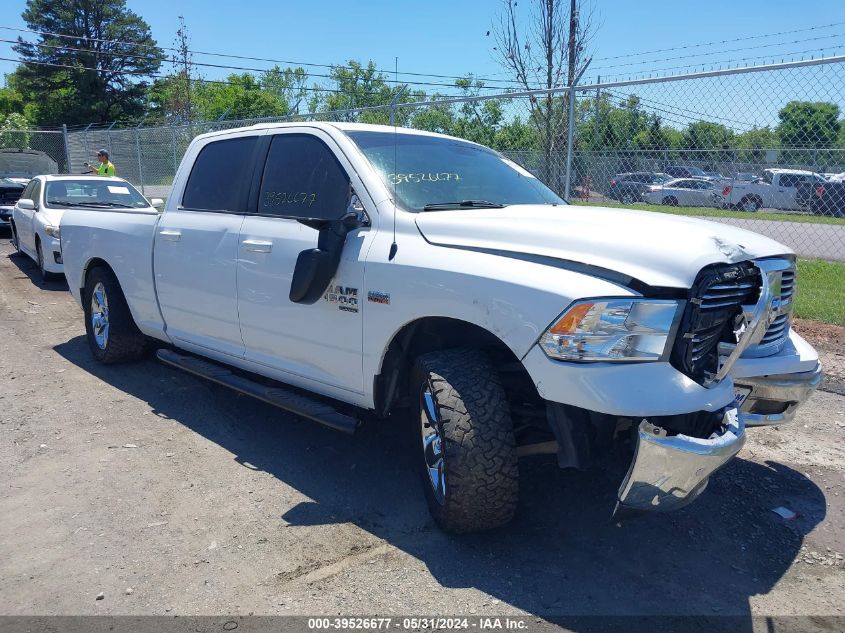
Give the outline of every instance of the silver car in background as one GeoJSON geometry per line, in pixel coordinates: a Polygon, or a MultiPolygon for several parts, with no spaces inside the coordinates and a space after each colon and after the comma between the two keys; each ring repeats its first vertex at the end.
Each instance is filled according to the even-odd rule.
{"type": "Polygon", "coordinates": [[[643,199],[646,203],[673,206],[714,207],[721,207],[724,201],[721,184],[710,179],[692,178],[679,178],[667,182],[661,185],[656,185],[649,188],[643,193],[643,199]]]}

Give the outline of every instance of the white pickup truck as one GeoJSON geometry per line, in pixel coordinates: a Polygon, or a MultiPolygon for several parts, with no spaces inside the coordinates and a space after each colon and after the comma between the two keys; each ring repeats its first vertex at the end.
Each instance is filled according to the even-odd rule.
{"type": "Polygon", "coordinates": [[[813,184],[825,182],[825,178],[817,173],[804,170],[780,169],[767,169],[762,171],[762,177],[750,181],[738,180],[723,180],[718,183],[723,187],[722,194],[725,206],[746,211],[756,211],[763,207],[785,210],[799,210],[803,208],[809,203],[809,199],[802,201],[797,195],[800,184],[809,183],[813,184]]]}
{"type": "Polygon", "coordinates": [[[460,532],[491,528],[510,520],[518,503],[518,456],[555,452],[562,467],[586,468],[599,462],[616,441],[631,444],[630,468],[619,490],[617,510],[673,510],[697,497],[711,474],[741,450],[748,426],[788,422],[821,379],[817,353],[790,328],[796,261],[789,248],[754,233],[684,217],[609,208],[569,206],[524,169],[484,146],[432,133],[358,124],[270,124],[198,136],[186,151],[164,210],[67,211],[61,223],[61,245],[69,287],[83,308],[92,355],[106,364],[140,358],[153,345],[162,361],[349,433],[368,417],[416,427],[419,469],[430,511],[443,529],[460,532]]]}

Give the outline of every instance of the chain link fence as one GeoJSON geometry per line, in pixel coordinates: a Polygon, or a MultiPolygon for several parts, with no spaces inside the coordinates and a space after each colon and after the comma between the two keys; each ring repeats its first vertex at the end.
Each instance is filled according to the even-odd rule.
{"type": "Polygon", "coordinates": [[[418,102],[268,119],[232,120],[153,127],[90,126],[74,131],[33,134],[26,144],[50,149],[61,171],[80,172],[102,147],[108,150],[119,174],[140,188],[147,197],[168,197],[176,169],[189,143],[197,134],[266,122],[321,120],[392,124],[453,135],[493,147],[576,204],[620,206],[700,217],[762,233],[793,248],[802,260],[799,272],[807,287],[799,296],[798,313],[845,323],[845,193],[845,154],[845,55],[814,60],[622,81],[581,83],[570,96],[569,89],[441,98],[418,102]],[[800,300],[822,305],[821,312],[803,308],[800,300]]]}
{"type": "Polygon", "coordinates": [[[66,138],[63,130],[4,129],[0,127],[0,171],[8,175],[24,177],[44,173],[64,173],[68,171],[68,159],[66,138]]]}

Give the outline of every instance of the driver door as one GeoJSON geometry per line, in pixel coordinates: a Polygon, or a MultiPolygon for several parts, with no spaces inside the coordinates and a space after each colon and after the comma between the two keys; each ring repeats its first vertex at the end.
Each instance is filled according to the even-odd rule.
{"type": "Polygon", "coordinates": [[[275,370],[283,381],[330,395],[338,390],[363,393],[362,360],[362,293],[366,252],[374,232],[369,226],[353,229],[346,237],[339,266],[324,296],[311,305],[291,302],[289,295],[297,258],[302,251],[317,247],[318,231],[300,220],[307,218],[337,219],[347,212],[350,200],[350,189],[357,181],[352,169],[329,135],[319,130],[309,129],[306,134],[294,128],[269,135],[269,148],[252,201],[252,213],[246,217],[241,228],[238,247],[237,280],[238,310],[246,360],[275,370]]]}

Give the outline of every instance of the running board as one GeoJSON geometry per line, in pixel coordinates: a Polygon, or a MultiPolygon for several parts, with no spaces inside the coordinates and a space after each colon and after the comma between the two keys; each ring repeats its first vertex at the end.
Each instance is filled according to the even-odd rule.
{"type": "Polygon", "coordinates": [[[359,423],[357,419],[339,412],[332,406],[282,387],[270,387],[236,374],[226,367],[192,356],[183,355],[167,349],[158,349],[156,355],[157,359],[162,362],[260,400],[290,412],[317,422],[334,429],[350,434],[354,433],[359,423]]]}

